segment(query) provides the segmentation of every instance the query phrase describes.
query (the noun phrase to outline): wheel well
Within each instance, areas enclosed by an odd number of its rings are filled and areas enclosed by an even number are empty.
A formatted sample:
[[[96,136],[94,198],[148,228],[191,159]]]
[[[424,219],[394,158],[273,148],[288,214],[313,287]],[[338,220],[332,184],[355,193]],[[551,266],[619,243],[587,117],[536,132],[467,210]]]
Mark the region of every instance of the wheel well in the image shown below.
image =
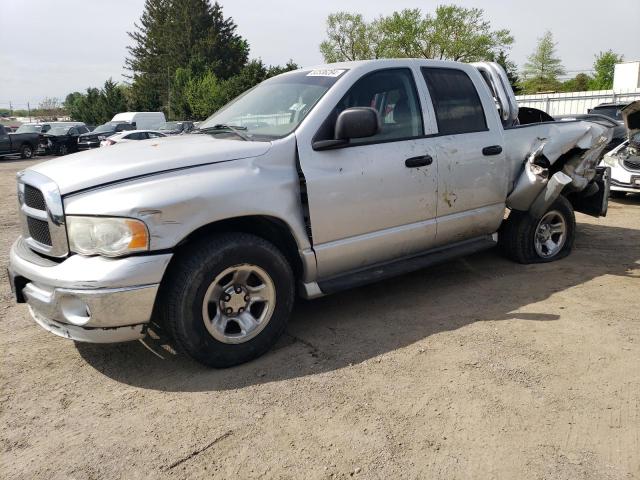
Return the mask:
[[[275,217],[263,216],[243,216],[214,222],[201,227],[191,233],[176,246],[177,251],[183,250],[192,243],[206,236],[218,233],[237,232],[252,234],[268,241],[275,245],[287,259],[296,278],[300,278],[303,273],[302,261],[298,252],[298,246],[290,229],[283,221]]]

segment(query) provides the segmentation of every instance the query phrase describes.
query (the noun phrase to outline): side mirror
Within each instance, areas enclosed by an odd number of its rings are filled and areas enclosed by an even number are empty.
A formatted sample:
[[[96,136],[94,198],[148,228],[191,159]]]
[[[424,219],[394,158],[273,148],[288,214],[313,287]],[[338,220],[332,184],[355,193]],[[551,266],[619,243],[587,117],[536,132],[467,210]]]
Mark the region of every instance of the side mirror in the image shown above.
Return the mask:
[[[348,144],[350,139],[371,137],[377,134],[381,129],[381,120],[378,111],[370,107],[353,107],[345,110],[340,113],[336,121],[334,139],[332,140],[322,140],[314,142],[313,147],[316,150],[321,150],[333,148]]]
[[[341,112],[337,119],[335,127],[335,139],[342,140],[347,140],[355,138],[366,138],[377,134],[381,128],[381,121],[377,110],[370,107],[352,107]]]

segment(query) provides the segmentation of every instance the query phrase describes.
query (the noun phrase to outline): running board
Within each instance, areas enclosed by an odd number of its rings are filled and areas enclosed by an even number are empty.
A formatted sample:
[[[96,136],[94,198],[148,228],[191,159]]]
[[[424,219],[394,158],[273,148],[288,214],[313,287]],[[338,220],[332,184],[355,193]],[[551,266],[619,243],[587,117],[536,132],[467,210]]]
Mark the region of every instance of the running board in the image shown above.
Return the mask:
[[[415,256],[404,258],[387,263],[380,264],[319,281],[318,284],[323,294],[331,294],[339,291],[361,286],[418,270],[459,257],[468,255],[494,247],[497,243],[490,234],[485,236],[457,243],[444,247],[440,247]]]

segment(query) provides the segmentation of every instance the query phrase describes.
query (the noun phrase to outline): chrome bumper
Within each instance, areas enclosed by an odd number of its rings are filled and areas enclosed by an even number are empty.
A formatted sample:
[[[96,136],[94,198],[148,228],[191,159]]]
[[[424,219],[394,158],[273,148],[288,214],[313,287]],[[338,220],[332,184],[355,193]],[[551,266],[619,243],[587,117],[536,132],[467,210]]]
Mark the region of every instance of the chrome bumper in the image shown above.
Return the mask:
[[[27,303],[33,317],[40,326],[53,333],[73,340],[102,343],[118,342],[137,339],[144,336],[146,325],[150,320],[159,284],[172,255],[168,254],[137,256],[115,259],[74,255],[59,263],[36,254],[28,248],[24,240],[20,237],[13,245],[10,253],[9,278],[18,301]]]

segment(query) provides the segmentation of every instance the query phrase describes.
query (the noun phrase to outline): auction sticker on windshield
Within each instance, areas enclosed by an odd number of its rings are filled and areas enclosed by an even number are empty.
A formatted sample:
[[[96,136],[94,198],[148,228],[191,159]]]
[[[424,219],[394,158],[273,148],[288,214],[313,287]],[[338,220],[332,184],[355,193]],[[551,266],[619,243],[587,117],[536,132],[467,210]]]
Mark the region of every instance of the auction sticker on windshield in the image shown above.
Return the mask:
[[[340,76],[340,75],[346,71],[347,70],[341,69],[318,69],[310,71],[307,75],[311,77],[313,76],[336,77]]]

